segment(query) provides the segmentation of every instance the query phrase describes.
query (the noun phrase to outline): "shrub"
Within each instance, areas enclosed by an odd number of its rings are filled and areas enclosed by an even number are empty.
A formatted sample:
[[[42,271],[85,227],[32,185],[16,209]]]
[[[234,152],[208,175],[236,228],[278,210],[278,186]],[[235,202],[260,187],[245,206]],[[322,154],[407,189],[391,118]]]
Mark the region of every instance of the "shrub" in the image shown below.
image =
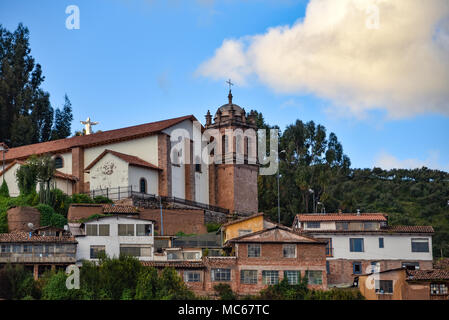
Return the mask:
[[[220,284],[215,285],[214,288],[215,292],[217,293],[220,298],[220,300],[235,300],[236,298],[236,296],[232,290],[229,284],[220,283]]]
[[[39,294],[34,280],[32,276],[31,272],[25,270],[22,265],[15,265],[13,266],[8,264],[0,270],[0,297],[6,299],[21,299],[27,296],[31,296],[35,298],[39,298]]]
[[[9,198],[9,189],[7,184],[5,180],[3,180],[3,182],[0,188],[0,196],[2,197]]]
[[[41,212],[40,222],[41,226],[52,226],[60,228],[63,228],[66,223],[67,225],[67,219],[63,216],[59,214],[57,214],[51,206],[44,204],[40,204],[35,207],[39,210],[40,214]]]
[[[97,204],[112,204],[113,202],[112,200],[104,196],[97,196],[93,198],[93,202]]]
[[[140,300],[149,300],[156,299],[157,293],[160,289],[160,282],[158,278],[158,274],[156,268],[150,267],[152,268],[146,268],[142,269],[137,278],[137,282],[135,299]]]
[[[216,223],[210,222],[212,223],[207,223],[206,226],[208,234],[210,232],[215,232],[219,230],[221,226],[221,224],[217,223]]]
[[[70,201],[72,203],[94,203],[94,201],[88,195],[84,194],[72,194]]]

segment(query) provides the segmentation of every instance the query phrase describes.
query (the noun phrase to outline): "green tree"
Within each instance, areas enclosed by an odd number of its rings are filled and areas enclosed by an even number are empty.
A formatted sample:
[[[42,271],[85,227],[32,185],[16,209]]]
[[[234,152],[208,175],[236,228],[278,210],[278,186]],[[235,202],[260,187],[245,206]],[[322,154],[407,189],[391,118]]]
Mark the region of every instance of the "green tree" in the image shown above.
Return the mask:
[[[2,186],[1,184],[0,191],[0,197],[2,197],[9,198],[10,194],[9,196],[9,189],[7,184],[5,180],[3,178]]]
[[[54,126],[52,133],[52,140],[61,139],[69,137],[71,133],[71,124],[73,120],[72,110],[71,103],[67,95],[65,95],[65,102],[62,110],[56,108]]]
[[[152,300],[158,298],[158,291],[162,288],[158,276],[157,270],[151,267],[149,268],[143,268],[138,275],[137,282],[135,299],[140,300]]]

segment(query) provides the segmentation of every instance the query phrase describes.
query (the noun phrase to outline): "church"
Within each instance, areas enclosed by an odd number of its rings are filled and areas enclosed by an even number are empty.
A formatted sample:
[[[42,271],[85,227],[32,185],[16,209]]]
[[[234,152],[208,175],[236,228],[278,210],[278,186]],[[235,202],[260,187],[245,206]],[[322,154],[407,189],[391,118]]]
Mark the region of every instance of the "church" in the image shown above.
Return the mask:
[[[234,161],[236,157],[235,139],[224,139],[227,130],[246,129],[256,129],[255,113],[247,114],[244,109],[233,103],[231,90],[229,90],[228,102],[217,109],[214,118],[208,110],[205,126],[201,125],[201,131],[208,129],[216,129],[223,137],[224,144],[232,142],[233,146],[225,145],[221,157],[234,160],[221,163],[210,163],[190,161],[180,164],[172,161],[173,145],[179,143],[178,137],[172,137],[175,130],[182,129],[193,135],[194,125],[199,122],[194,116],[190,115],[113,130],[92,133],[91,126],[97,124],[89,120],[81,122],[86,126],[85,135],[8,149],[6,145],[2,143],[4,161],[0,177],[7,182],[11,197],[18,196],[19,190],[16,180],[16,171],[32,155],[50,154],[55,159],[56,169],[53,181],[55,186],[67,194],[82,193],[98,194],[99,190],[107,190],[117,188],[126,188],[144,194],[177,198],[226,209],[231,213],[252,214],[258,212],[257,188],[258,163],[246,161],[240,162]],[[195,145],[192,140],[187,138],[182,142],[188,156],[193,157]],[[243,158],[248,159],[246,152]]]

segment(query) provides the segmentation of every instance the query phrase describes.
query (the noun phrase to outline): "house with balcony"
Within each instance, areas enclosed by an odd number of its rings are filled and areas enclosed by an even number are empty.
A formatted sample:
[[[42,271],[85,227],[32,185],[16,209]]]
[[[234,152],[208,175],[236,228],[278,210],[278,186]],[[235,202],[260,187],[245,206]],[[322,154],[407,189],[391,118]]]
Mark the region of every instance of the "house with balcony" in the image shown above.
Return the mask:
[[[71,232],[76,239],[78,243],[76,258],[77,265],[81,265],[83,260],[98,261],[101,253],[105,254],[109,257],[118,257],[122,254],[130,255],[135,257],[142,261],[154,260],[154,222],[150,220],[141,219],[134,216],[117,215],[100,216],[84,222],[74,223],[69,223],[69,227]]]
[[[327,277],[329,286],[351,286],[360,275],[375,270],[387,270],[400,268],[428,270],[432,268],[433,255],[432,250],[432,236],[435,230],[430,226],[388,226],[388,215],[380,213],[359,213],[299,214],[295,218],[292,226],[295,231],[327,242],[326,252],[327,260]]]
[[[33,273],[34,278],[37,280],[45,271],[50,270],[61,269],[65,270],[67,266],[76,262],[76,255],[77,243],[76,239],[72,236],[66,230],[52,227],[43,227],[29,232],[22,231],[0,234],[0,269],[7,264],[20,264]]]

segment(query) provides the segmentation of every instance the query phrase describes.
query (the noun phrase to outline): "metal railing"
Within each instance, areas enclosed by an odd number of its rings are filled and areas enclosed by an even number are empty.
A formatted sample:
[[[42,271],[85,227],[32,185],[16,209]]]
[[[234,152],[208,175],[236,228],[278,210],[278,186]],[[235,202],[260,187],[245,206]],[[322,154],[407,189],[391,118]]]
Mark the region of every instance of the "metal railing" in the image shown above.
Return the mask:
[[[150,194],[141,192],[136,190],[131,186],[127,186],[123,187],[119,187],[99,189],[92,190],[83,194],[89,195],[92,199],[98,196],[102,196],[114,201],[115,200],[120,200],[135,197],[140,200],[149,201],[159,201],[159,199],[164,202],[169,203],[173,203],[180,204],[202,209],[229,214],[229,210],[225,208],[220,207],[194,201],[176,197],[158,196],[154,194]]]

